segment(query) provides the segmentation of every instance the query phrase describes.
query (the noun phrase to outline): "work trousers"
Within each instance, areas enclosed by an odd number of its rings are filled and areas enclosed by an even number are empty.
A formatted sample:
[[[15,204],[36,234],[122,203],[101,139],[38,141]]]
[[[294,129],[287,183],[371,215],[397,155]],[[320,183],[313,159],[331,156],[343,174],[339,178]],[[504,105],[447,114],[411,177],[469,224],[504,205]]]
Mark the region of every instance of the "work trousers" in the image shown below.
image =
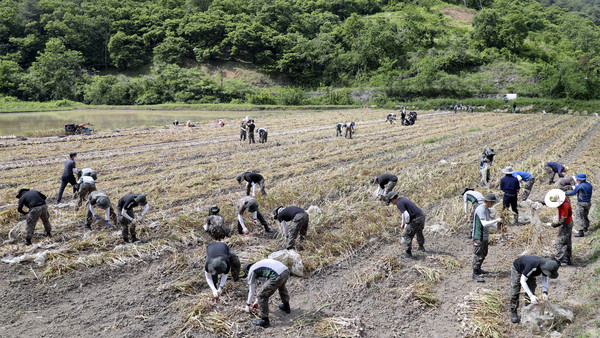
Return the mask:
[[[274,279],[268,279],[263,285],[261,289],[258,293],[257,299],[261,318],[268,318],[269,312],[269,298],[276,292],[274,291],[279,291],[279,293],[282,303],[289,303],[289,296],[288,291],[286,287],[287,280],[289,279],[290,274],[289,270],[286,270]]]
[[[510,302],[510,308],[511,312],[516,312],[519,306],[519,299],[521,288],[521,282],[520,284],[521,275],[513,266],[511,272],[511,276],[510,281],[511,279]],[[532,293],[534,295],[537,285],[536,278],[532,277],[527,279],[527,285]],[[530,303],[529,297],[526,293],[525,297],[526,306]]]
[[[414,218],[410,220],[408,224],[407,223],[403,234],[404,246],[405,252],[410,253],[412,252],[412,240],[416,235],[417,242],[419,246],[423,246],[425,241],[424,240],[423,230],[424,228],[425,217],[421,215]]]
[[[37,223],[41,217],[46,234],[49,235],[51,234],[51,226],[49,220],[49,215],[48,210],[46,204],[40,206],[34,207],[30,209],[27,215],[26,222],[26,240],[30,242],[33,236],[34,231]]]

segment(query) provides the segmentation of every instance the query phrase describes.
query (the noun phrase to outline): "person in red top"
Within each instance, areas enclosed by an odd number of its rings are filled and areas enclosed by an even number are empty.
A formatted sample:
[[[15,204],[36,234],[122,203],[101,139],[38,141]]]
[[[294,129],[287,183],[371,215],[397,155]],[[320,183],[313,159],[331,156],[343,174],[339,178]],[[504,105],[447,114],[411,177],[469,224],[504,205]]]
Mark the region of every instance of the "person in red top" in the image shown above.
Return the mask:
[[[571,234],[573,226],[571,205],[568,199],[565,195],[565,192],[559,189],[551,189],[546,195],[545,200],[545,204],[550,207],[558,207],[558,217],[559,221],[551,224],[552,227],[559,228],[556,244],[557,253],[554,258],[561,263],[568,265],[572,265],[571,258],[572,247]]]

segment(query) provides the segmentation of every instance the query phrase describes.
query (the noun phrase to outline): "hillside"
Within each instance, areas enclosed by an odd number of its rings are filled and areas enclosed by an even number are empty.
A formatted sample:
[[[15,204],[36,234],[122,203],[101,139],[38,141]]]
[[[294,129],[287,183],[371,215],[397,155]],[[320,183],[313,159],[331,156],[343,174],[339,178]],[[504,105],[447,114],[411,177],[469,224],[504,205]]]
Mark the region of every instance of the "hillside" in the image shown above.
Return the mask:
[[[587,172],[590,182],[596,186],[600,176],[597,146],[600,141],[598,117],[504,114],[475,114],[420,111],[417,125],[406,127],[384,123],[386,111],[362,110],[303,113],[285,112],[256,120],[258,126],[269,129],[269,143],[249,145],[238,141],[238,119],[227,119],[225,128],[219,128],[212,122],[200,123],[198,128],[162,127],[101,131],[94,135],[0,140],[0,171],[6,182],[0,186],[0,206],[15,203],[14,192],[25,185],[48,194],[54,237],[44,238],[39,224],[31,248],[4,241],[0,249],[1,258],[46,252],[43,267],[29,260],[14,265],[0,264],[0,291],[4,304],[0,309],[0,335],[5,336],[243,336],[424,336],[451,337],[473,335],[520,337],[530,335],[523,325],[510,325],[507,298],[511,262],[525,251],[545,256],[554,254],[555,229],[542,227],[541,246],[532,252],[532,226],[508,227],[506,232],[494,234],[484,268],[493,272],[482,285],[471,280],[472,245],[464,236],[469,226],[463,222],[461,191],[467,186],[478,187],[478,159],[483,146],[493,146],[497,153],[493,169],[491,191],[498,193],[499,168],[510,165],[539,177],[530,198],[539,201],[552,186],[545,184],[544,163],[548,160],[565,161],[574,172]],[[245,194],[233,177],[249,169],[265,175],[268,196],[257,195],[261,211],[267,216],[277,205],[319,206],[322,214],[312,214],[302,257],[307,274],[306,278],[292,277],[289,283],[292,311],[289,316],[276,311],[277,295],[271,299],[272,327],[264,330],[250,325],[253,316],[241,312],[247,293],[246,281],[228,282],[220,301],[212,301],[203,274],[205,248],[211,241],[202,229],[208,206],[218,204],[229,226],[235,226],[234,203]],[[123,246],[118,229],[95,222],[92,231],[83,231],[84,211],[74,212],[67,189],[65,204],[54,204],[65,156],[75,148],[79,152],[78,167],[91,167],[99,171],[97,186],[109,194],[113,202],[129,192],[146,192],[151,208],[138,230],[142,243]],[[575,324],[559,328],[567,337],[581,334],[598,335],[599,267],[598,217],[595,210],[591,230],[585,238],[573,238],[574,267],[561,267],[559,278],[550,282],[551,301],[576,312]],[[398,210],[371,198],[370,177],[388,171],[400,177],[396,190],[420,206],[426,214],[426,253],[417,253],[414,260],[402,259]],[[282,247],[281,228],[269,218],[270,225],[279,232],[273,237],[263,235],[259,228],[250,226],[250,236],[235,235],[226,241],[244,262],[263,258]],[[18,218],[14,205],[1,210],[0,234],[5,241]],[[335,138],[332,121],[357,121],[354,139]],[[544,207],[539,214],[544,222],[551,220],[557,210]],[[487,307],[473,295],[485,295],[490,302]],[[459,312],[467,296],[473,301]],[[593,205],[597,211],[598,195],[594,195]],[[580,133],[562,133],[576,127]]]
[[[580,6],[545,6],[533,0],[511,1],[506,0],[401,2],[354,0],[337,2],[310,0],[240,0],[108,1],[101,4],[87,0],[76,3],[68,0],[44,1],[3,0],[0,21],[0,94],[28,101],[73,100],[90,104],[141,105],[175,102],[184,103],[219,103],[223,102],[268,104],[278,99],[282,87],[292,87],[301,98],[304,90],[310,91],[339,88],[370,88],[379,94],[360,104],[395,102],[418,98],[466,98],[479,95],[515,92],[522,96],[547,98],[592,99],[600,95],[598,60],[600,35],[597,24],[581,15]],[[312,104],[339,102],[326,96],[312,100]],[[216,69],[220,65],[246,65],[233,72],[227,67]]]

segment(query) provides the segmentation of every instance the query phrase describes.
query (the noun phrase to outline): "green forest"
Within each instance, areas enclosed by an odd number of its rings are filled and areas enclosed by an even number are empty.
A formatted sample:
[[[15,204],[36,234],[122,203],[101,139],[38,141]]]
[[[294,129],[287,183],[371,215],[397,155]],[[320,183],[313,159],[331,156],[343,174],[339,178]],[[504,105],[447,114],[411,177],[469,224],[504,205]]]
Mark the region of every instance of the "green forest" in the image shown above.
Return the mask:
[[[0,100],[40,101],[67,100],[99,105],[140,105],[166,103],[241,103],[290,105],[380,103],[433,98],[467,98],[511,92],[530,98],[588,100],[600,97],[600,10],[593,0],[450,0],[445,2],[436,0],[188,0],[0,0]],[[205,66],[228,65],[249,69],[270,79],[267,84],[206,70]],[[355,89],[371,94],[357,101],[350,94]],[[309,96],[310,91],[322,94]]]

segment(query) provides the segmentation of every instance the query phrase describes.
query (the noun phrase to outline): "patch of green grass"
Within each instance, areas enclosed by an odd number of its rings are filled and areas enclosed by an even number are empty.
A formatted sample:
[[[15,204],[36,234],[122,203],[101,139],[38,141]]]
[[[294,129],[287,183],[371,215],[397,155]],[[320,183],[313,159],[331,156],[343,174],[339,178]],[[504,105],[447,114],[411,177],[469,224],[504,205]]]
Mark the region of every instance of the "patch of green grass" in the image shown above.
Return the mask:
[[[438,142],[452,137],[452,135],[445,135],[445,136],[434,138],[429,138],[422,142],[425,144],[429,144]]]
[[[473,132],[477,132],[481,130],[482,129],[478,127],[476,128],[471,128],[466,131],[470,133]]]

